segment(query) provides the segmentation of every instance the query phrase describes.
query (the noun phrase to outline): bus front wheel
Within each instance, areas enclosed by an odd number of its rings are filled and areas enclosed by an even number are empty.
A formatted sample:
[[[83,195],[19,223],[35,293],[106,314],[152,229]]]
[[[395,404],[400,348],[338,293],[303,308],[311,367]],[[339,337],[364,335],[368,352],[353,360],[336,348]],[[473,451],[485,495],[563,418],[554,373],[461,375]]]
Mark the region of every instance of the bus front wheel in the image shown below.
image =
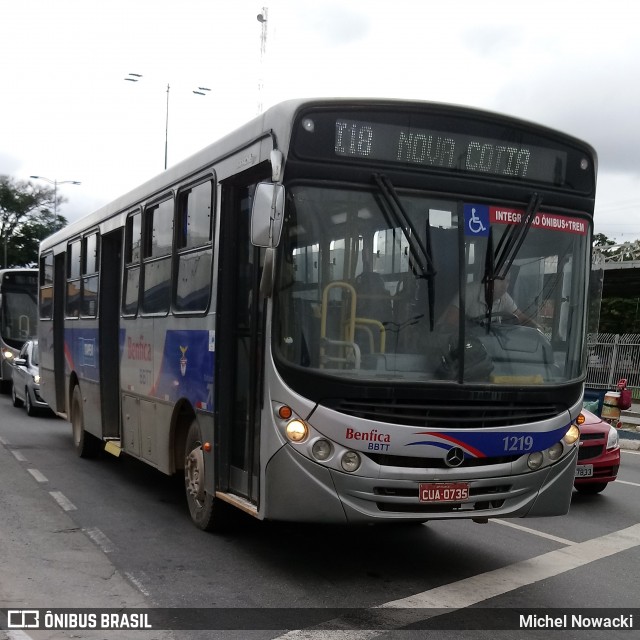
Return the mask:
[[[224,526],[225,515],[224,513],[226,505],[205,490],[204,453],[202,449],[202,437],[198,423],[194,422],[190,425],[185,445],[185,461],[184,468],[186,497],[191,517],[194,523],[201,529],[207,531],[221,530]]]
[[[74,447],[79,456],[85,458],[92,458],[97,456],[100,450],[100,441],[89,433],[84,429],[83,404],[82,397],[79,386],[76,386],[72,394],[71,413],[71,419]]]

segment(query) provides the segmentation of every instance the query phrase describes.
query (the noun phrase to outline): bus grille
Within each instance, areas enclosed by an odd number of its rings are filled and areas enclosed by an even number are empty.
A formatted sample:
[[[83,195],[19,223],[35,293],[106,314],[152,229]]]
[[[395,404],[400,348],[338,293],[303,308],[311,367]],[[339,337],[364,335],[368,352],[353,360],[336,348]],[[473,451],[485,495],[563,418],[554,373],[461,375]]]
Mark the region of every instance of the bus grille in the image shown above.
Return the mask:
[[[390,467],[396,467],[416,469],[445,469],[449,468],[443,458],[424,458],[382,454],[377,454],[369,452],[362,452],[362,454],[381,466]],[[510,463],[518,459],[522,454],[518,455],[480,458],[466,457],[459,468],[465,468]]]
[[[509,403],[492,403],[456,401],[454,404],[428,403],[423,400],[393,400],[385,399],[349,400],[322,401],[325,406],[350,416],[387,423],[402,424],[423,428],[467,428],[471,429],[497,427],[504,427],[554,418],[566,411],[566,407],[552,404],[538,405],[528,405]]]

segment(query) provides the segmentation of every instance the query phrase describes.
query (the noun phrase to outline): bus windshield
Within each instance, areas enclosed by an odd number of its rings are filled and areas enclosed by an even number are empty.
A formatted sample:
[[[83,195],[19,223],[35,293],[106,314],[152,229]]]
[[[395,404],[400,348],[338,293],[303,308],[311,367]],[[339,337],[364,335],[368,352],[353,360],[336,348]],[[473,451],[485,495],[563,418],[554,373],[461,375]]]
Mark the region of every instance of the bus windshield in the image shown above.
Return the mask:
[[[37,301],[35,295],[35,288],[32,292],[26,288],[21,289],[5,288],[2,293],[2,299],[0,325],[0,334],[3,340],[9,345],[20,348],[25,341],[36,334],[37,326]]]
[[[494,202],[437,198],[420,191],[396,188],[384,178],[367,187],[296,184],[289,187],[283,240],[278,251],[279,261],[275,298],[274,353],[278,364],[314,370],[319,374],[368,380],[450,381],[506,385],[553,385],[578,379],[583,373],[584,313],[589,252],[588,222],[577,214],[545,211],[544,202],[533,210]]]

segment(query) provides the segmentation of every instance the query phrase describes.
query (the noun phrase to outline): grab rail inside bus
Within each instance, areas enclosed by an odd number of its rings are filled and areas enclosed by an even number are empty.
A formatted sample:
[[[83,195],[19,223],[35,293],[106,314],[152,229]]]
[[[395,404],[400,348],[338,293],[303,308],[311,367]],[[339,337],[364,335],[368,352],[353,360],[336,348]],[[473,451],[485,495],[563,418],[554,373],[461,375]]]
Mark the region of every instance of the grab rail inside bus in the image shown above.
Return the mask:
[[[360,368],[360,350],[355,341],[356,311],[356,293],[354,287],[345,281],[335,281],[326,285],[323,291],[321,313],[320,342],[320,367],[324,368],[326,364],[333,362],[346,364],[354,361],[356,370]],[[341,334],[339,339],[327,337],[327,330],[329,307],[329,294],[332,289],[345,289],[349,296],[349,306],[345,318],[344,306],[340,305],[341,316],[340,320]],[[327,346],[344,348],[342,355],[336,356],[327,355]],[[351,361],[346,352],[349,348],[354,352]]]
[[[374,332],[377,328],[379,346],[378,353],[385,353],[386,347],[386,328],[381,321],[371,318],[357,317],[357,294],[355,288],[349,283],[342,281],[335,281],[324,287],[322,299],[320,337],[320,366],[322,367],[331,362],[354,365],[356,369],[360,369],[361,355],[360,346],[355,342],[356,329],[364,331],[368,338],[370,354],[376,352]],[[328,331],[330,303],[329,297],[332,289],[342,289],[347,292],[348,301],[340,301],[337,307],[340,311],[340,336],[331,338],[327,335]],[[326,347],[343,348],[342,355],[328,355]],[[345,350],[351,350],[353,354],[348,354]]]
[[[356,327],[365,331],[369,339],[369,351],[374,354],[375,350],[375,342],[373,329],[378,329],[379,335],[379,353],[385,353],[386,345],[386,329],[383,323],[376,319],[356,317],[355,320]]]
[[[26,315],[21,315],[19,318],[19,330],[22,338],[27,338],[31,337],[30,330],[30,318]]]

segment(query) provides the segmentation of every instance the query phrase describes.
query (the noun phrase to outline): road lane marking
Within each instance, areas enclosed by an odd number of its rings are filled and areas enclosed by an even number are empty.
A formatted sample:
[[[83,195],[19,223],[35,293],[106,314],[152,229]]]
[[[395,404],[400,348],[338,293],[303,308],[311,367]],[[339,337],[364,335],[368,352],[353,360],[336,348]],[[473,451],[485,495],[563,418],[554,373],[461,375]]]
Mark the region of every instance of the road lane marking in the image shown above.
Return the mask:
[[[141,581],[137,578],[131,573],[125,571],[124,575],[130,580],[143,595],[150,597],[150,593],[144,586]]]
[[[633,486],[640,487],[640,483],[638,483],[622,480],[618,479],[614,482],[619,483]]]
[[[49,492],[50,494],[63,510],[68,511],[75,510],[78,508],[74,504],[70,502],[62,492],[56,491],[52,491],[54,492]]]
[[[27,462],[27,458],[23,455],[21,451],[17,450],[10,450],[13,456],[20,462]]]
[[[640,451],[624,449],[625,450],[621,450],[622,453],[627,454],[636,455],[640,455]]]
[[[44,483],[48,482],[48,480],[39,470],[35,469],[27,469],[27,470],[34,478],[34,479],[40,483]]]
[[[576,544],[576,542],[549,534],[544,532],[526,527],[506,520],[498,519],[490,519],[491,522],[503,525],[509,527],[534,535],[560,543],[569,546]]]
[[[325,629],[320,625],[312,629],[296,630],[278,636],[277,640],[326,640],[340,638],[346,640],[370,640],[388,632],[395,619],[404,626],[475,605],[484,601],[559,575],[621,552],[640,546],[640,523],[606,535],[549,552],[514,564],[448,584],[404,598],[389,602],[368,610],[360,610],[357,619],[358,627],[366,626],[368,617],[377,629],[348,630],[355,622],[347,616],[333,620],[327,623]],[[389,629],[380,629],[379,624],[385,624]]]
[[[112,542],[100,529],[96,528],[89,529],[85,529],[84,531],[105,554],[111,553],[115,549],[115,545]]]

